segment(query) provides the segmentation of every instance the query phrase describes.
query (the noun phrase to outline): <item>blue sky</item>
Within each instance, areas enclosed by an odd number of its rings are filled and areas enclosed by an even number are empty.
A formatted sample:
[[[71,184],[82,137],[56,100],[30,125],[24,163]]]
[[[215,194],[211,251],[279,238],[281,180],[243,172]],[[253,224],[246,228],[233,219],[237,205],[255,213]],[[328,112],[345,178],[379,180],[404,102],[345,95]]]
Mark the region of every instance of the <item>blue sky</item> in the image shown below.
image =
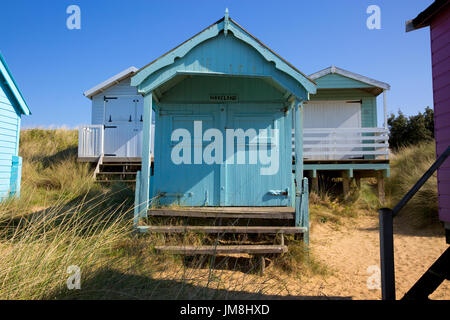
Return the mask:
[[[413,18],[430,4],[432,0],[398,0],[392,1],[370,0],[263,1],[213,0],[135,0],[131,1],[119,0],[23,0],[7,1],[3,0],[0,7],[0,48],[33,114],[23,119],[23,127],[74,126],[90,122],[90,101],[82,95],[84,91],[132,65],[139,68],[163,54],[222,17],[227,6],[232,18],[267,45],[306,74],[310,74],[334,64],[339,67],[391,84],[391,90],[388,94],[388,110],[392,112],[400,109],[407,114],[414,114],[428,106],[432,106],[432,86],[429,35],[427,28],[405,34],[405,21]],[[66,26],[66,7],[76,3],[81,9],[81,30],[68,30]],[[367,7],[374,4],[381,8],[381,30],[370,30],[366,27]],[[380,95],[378,105],[380,122],[382,118],[382,103]]]

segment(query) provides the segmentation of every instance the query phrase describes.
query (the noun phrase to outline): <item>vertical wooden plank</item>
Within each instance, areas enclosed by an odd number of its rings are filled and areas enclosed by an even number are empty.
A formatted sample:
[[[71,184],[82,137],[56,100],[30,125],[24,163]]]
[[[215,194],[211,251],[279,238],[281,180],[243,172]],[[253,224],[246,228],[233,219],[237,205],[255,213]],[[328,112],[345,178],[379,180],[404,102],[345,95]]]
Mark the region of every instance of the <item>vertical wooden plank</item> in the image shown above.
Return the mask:
[[[306,245],[309,245],[309,195],[308,180],[306,177],[303,179],[302,194],[302,198],[301,196],[302,201],[301,212],[301,221],[300,226],[306,228],[306,232],[304,234],[304,241]]]
[[[312,179],[312,192],[317,193],[315,194],[319,194],[319,188],[318,177],[314,177],[310,178]]]
[[[152,131],[151,133],[153,96],[152,92],[144,96],[144,103],[143,126],[143,135],[142,158],[141,176],[140,193],[140,216],[147,216],[147,212],[149,204],[150,192],[150,181],[151,159],[151,146],[150,144]]]
[[[295,174],[297,185],[297,192],[301,192],[303,173],[303,138],[302,140],[303,134],[303,106],[301,101],[295,99],[295,159]]]
[[[135,196],[134,207],[134,214],[133,225],[136,229],[138,226],[140,214],[140,209],[141,203],[140,199],[141,171],[137,171],[136,176]]]
[[[356,185],[359,191],[361,188],[361,178],[359,174],[355,174],[355,179]]]
[[[260,275],[263,276],[265,271],[266,266],[265,263],[265,259],[264,255],[260,255],[259,260],[260,258]]]
[[[382,296],[382,300],[395,300],[396,293],[395,288],[395,278],[394,255],[393,228],[393,213],[391,209],[383,208],[379,210],[379,220],[380,256],[381,274]]]
[[[296,191],[296,200],[295,209],[296,207],[295,224],[296,226],[300,226],[301,222],[302,185],[303,171],[303,145],[302,141],[303,129],[303,118],[302,116],[303,110],[301,101],[296,99],[292,102],[294,103],[295,117],[294,126],[295,124],[295,169]]]
[[[225,206],[227,202],[227,165],[226,160],[220,167],[219,172],[220,170],[219,176],[220,174],[219,183],[219,202],[220,206]],[[228,106],[224,104],[220,104],[222,105],[219,105],[219,122],[220,128],[225,128],[227,125],[227,119],[228,109],[227,111]]]
[[[347,171],[346,171],[342,173],[343,192],[344,199],[345,198],[347,198],[349,194],[350,188],[350,180],[349,175]]]
[[[384,179],[384,175],[382,171],[377,171],[377,179],[378,195],[380,203],[385,203],[385,196]]]
[[[384,128],[387,129],[388,129],[387,118],[387,99],[386,90],[383,90],[383,104],[384,120]]]
[[[10,181],[10,196],[13,197],[20,197],[21,176],[22,166],[22,158],[18,156],[12,156],[11,170]]]

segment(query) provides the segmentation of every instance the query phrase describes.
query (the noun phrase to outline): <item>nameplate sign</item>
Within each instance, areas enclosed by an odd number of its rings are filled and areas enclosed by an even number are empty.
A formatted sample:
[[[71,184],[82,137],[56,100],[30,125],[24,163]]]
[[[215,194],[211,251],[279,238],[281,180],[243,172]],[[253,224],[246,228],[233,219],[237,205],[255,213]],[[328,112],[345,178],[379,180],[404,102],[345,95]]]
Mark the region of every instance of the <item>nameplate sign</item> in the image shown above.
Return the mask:
[[[209,97],[209,101],[214,102],[238,102],[238,95],[230,94],[210,94]]]

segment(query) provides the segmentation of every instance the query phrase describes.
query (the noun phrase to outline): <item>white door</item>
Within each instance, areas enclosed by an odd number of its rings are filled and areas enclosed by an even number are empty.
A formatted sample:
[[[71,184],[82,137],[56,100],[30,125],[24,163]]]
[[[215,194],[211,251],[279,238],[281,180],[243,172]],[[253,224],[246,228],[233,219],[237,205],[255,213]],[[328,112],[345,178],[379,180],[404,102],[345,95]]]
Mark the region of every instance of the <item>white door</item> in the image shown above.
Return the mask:
[[[361,128],[361,103],[358,101],[308,101],[304,106],[304,129],[322,128],[326,129],[357,128]],[[319,155],[305,156],[305,158],[316,160],[346,159],[351,158],[351,155],[329,155],[330,148],[323,145],[326,143],[330,144],[330,140],[327,141],[323,139],[338,139],[340,144],[360,143],[358,139],[359,133],[348,133],[348,130],[345,134],[333,133],[313,133],[305,134],[305,136],[323,138],[322,141],[307,141],[307,144],[315,146],[310,148],[305,148],[305,152],[311,151],[322,153]],[[350,151],[354,150],[350,147],[337,147],[337,150],[341,152]]]
[[[143,98],[140,96],[117,96],[115,97],[109,97],[105,98],[104,119],[105,132],[104,139],[104,155],[111,157],[141,157],[142,153],[142,122]]]

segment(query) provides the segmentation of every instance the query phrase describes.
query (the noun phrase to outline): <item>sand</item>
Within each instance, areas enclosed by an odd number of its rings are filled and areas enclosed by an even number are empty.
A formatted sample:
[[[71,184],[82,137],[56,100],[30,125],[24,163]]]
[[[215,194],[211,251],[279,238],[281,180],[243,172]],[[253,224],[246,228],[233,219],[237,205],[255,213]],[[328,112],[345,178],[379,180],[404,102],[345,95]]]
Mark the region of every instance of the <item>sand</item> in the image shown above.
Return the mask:
[[[316,258],[328,267],[331,271],[330,275],[323,277],[311,277],[298,292],[301,294],[340,297],[348,297],[354,299],[381,299],[381,289],[376,289],[379,271],[379,249],[378,216],[362,216],[347,223],[337,230],[332,226],[325,224],[314,225],[311,235],[311,246]],[[418,230],[408,226],[408,224],[399,217],[394,226],[395,269],[396,275],[396,291],[397,299],[401,298],[407,291],[445,250],[448,246],[443,235],[443,229],[439,226]],[[446,281],[429,297],[432,299],[450,299],[450,281]]]
[[[210,298],[214,296],[222,298],[263,299],[381,299],[379,263],[379,250],[378,215],[361,215],[356,218],[343,219],[341,224],[315,222],[312,226],[310,238],[311,253],[313,260],[326,267],[326,273],[307,274],[284,273],[270,265],[263,276],[235,270],[224,269],[211,271],[203,268],[198,269],[190,268],[183,270],[183,276],[191,280],[175,280],[182,275],[165,270],[155,278],[170,279],[183,282],[182,288],[190,288],[188,293],[196,297],[201,287],[213,291],[205,293],[205,297]],[[415,229],[409,226],[410,224],[399,217],[395,219],[394,232],[396,287],[397,300],[401,298],[407,291],[448,247],[443,234],[443,228],[439,225],[429,228]],[[450,281],[445,281],[429,298],[450,300]]]

